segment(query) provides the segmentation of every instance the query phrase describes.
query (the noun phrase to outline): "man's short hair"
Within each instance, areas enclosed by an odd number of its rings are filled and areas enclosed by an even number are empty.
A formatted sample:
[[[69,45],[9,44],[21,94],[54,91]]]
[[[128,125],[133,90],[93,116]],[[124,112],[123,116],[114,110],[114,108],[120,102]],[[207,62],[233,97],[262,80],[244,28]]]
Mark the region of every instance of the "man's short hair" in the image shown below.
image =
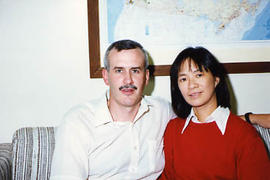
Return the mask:
[[[139,48],[143,53],[144,55],[145,64],[144,62],[145,71],[147,69],[149,64],[148,60],[148,56],[147,52],[146,52],[141,44],[135,41],[126,39],[127,40],[120,40],[113,43],[108,47],[105,53],[104,62],[104,68],[109,71],[110,66],[108,57],[110,52],[112,49],[116,49],[118,52],[122,50],[126,50]]]

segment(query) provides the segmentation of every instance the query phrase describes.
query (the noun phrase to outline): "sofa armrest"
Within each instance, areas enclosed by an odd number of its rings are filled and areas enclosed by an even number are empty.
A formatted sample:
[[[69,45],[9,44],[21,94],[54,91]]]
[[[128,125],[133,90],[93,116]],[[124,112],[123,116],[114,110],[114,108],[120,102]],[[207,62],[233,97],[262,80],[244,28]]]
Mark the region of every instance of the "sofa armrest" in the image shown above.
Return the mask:
[[[0,146],[0,179],[3,180],[10,180],[11,178],[11,172],[12,166],[11,161],[12,157],[12,148],[11,143],[1,143]]]
[[[38,179],[36,180],[43,179],[49,179],[51,170],[51,162],[55,144],[55,140],[54,136],[55,128],[53,127],[25,127],[19,129],[13,134],[12,145],[12,179],[18,179],[27,180]]]
[[[259,125],[253,125],[260,135],[263,140],[265,145],[268,152],[269,158],[270,156],[270,129],[262,127]]]

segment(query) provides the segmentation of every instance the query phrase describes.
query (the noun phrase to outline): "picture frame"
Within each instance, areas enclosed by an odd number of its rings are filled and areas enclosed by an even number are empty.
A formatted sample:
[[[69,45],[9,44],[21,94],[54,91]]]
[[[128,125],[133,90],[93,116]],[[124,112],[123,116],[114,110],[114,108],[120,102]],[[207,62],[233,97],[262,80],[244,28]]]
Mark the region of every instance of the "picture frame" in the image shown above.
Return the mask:
[[[88,30],[89,52],[89,60],[90,78],[102,78],[102,71],[103,67],[101,65],[100,44],[101,44],[100,40],[99,27],[99,0],[87,0]],[[226,69],[229,74],[242,73],[261,73],[270,72],[270,56],[268,61],[256,61],[256,58],[254,61],[244,62],[243,61],[235,62],[223,63]],[[170,67],[169,63],[164,65],[150,65],[149,69],[153,76],[169,76]]]

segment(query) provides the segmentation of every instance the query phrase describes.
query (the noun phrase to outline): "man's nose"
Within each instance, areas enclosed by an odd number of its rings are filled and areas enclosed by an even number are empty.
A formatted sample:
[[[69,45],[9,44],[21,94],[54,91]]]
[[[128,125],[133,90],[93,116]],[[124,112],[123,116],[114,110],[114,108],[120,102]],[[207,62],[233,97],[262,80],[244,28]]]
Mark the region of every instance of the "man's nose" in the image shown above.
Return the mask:
[[[133,80],[132,73],[131,72],[127,72],[126,74],[125,72],[125,84],[133,84]]]

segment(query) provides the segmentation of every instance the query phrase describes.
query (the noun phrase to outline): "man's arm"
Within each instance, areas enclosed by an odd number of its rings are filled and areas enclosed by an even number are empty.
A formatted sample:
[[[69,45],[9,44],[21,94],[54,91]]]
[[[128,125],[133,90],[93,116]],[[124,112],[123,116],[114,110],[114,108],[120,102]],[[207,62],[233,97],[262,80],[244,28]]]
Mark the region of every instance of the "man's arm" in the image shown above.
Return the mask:
[[[62,180],[67,179],[71,180],[86,179],[88,176],[88,143],[89,141],[87,127],[82,123],[80,119],[80,115],[84,117],[81,113],[79,105],[76,109],[75,107],[64,116],[64,121],[57,128],[55,138],[55,147],[53,156],[52,160],[50,180]]]
[[[259,125],[265,128],[270,128],[270,114],[249,114],[250,123]],[[239,117],[246,121],[245,115],[240,115]]]

